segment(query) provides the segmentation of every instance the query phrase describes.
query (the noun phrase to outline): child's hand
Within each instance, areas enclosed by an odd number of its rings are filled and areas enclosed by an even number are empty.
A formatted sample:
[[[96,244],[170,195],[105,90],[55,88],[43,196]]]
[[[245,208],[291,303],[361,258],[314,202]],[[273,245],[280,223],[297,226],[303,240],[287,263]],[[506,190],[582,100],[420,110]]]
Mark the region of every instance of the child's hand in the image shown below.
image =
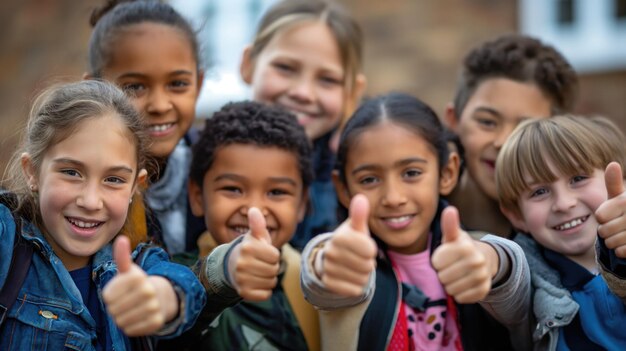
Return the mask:
[[[266,227],[266,220],[258,208],[249,208],[248,215],[249,232],[245,234],[244,239],[234,248],[229,257],[228,267],[231,279],[238,293],[243,299],[253,301],[260,301],[267,300],[272,294],[272,290],[276,286],[280,260],[280,251],[272,245],[272,239]]]
[[[162,328],[166,321],[173,319],[178,312],[178,298],[171,284],[167,279],[157,276],[149,276],[131,260],[130,240],[124,236],[120,236],[114,241],[113,252],[115,261],[118,267],[118,273],[104,288],[102,294],[108,312],[113,318],[116,324],[129,336],[140,336],[153,334]]]
[[[441,220],[442,230],[442,243],[435,251],[432,256],[432,265],[438,273],[439,279],[448,294],[452,296],[458,303],[472,303],[482,300],[490,291],[492,277],[496,274],[498,267],[498,258],[496,250],[488,244],[473,240],[468,233],[460,228],[458,210],[450,205],[443,211]]]
[[[615,162],[611,162],[607,167],[605,173],[605,181],[608,198],[604,203],[599,206],[595,213],[596,219],[599,225],[597,234],[605,240],[605,245],[610,249],[614,249],[617,256],[621,258],[626,258],[626,195],[624,189],[621,166]]]
[[[349,219],[335,230],[331,238],[317,255],[314,262],[316,273],[328,290],[343,296],[358,296],[362,295],[367,284],[370,276],[375,267],[375,259],[377,252],[377,247],[369,232],[367,223],[369,212],[369,204],[367,198],[362,195],[357,195],[351,200]]]

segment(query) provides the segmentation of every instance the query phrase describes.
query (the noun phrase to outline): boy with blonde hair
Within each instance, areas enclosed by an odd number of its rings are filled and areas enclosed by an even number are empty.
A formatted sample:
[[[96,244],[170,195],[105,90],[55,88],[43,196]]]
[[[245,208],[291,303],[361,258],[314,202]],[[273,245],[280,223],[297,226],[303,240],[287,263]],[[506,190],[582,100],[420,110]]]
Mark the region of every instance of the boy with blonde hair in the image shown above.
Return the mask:
[[[530,289],[519,289],[520,293],[510,297],[511,303],[518,307],[504,311],[495,310],[486,305],[487,310],[510,329],[513,342],[519,349],[562,350],[625,349],[626,341],[623,326],[626,321],[626,308],[618,296],[625,296],[623,291],[626,262],[615,253],[623,252],[626,242],[618,224],[626,221],[622,210],[624,201],[612,200],[625,196],[621,171],[624,155],[623,148],[615,143],[621,138],[606,137],[606,128],[610,121],[571,116],[560,116],[549,119],[527,121],[518,127],[503,146],[496,162],[496,181],[501,210],[519,231],[514,240],[523,248],[531,272]],[[612,276],[610,288],[603,276]],[[526,263],[513,260],[513,265]]]

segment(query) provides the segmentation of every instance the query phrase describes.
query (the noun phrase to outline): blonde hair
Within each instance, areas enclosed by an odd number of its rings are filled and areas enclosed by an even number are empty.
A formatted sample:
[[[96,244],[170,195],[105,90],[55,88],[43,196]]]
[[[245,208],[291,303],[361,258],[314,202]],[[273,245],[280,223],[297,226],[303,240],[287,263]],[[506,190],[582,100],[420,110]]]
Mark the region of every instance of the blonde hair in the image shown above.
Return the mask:
[[[588,118],[580,116],[565,115],[547,119],[529,120],[519,125],[507,140],[499,153],[496,163],[496,186],[501,206],[519,215],[520,211],[518,200],[521,194],[530,188],[528,181],[551,183],[558,179],[549,166],[549,162],[554,166],[554,170],[562,174],[573,175],[581,173],[590,174],[596,169],[604,170],[608,163],[616,160],[624,170],[626,155],[623,145],[624,137],[615,124],[605,118],[596,117]]]
[[[362,68],[362,55],[363,37],[361,29],[354,19],[343,9],[333,3],[317,0],[283,0],[271,7],[264,15],[261,20],[251,47],[250,56],[252,60],[258,57],[272,39],[279,33],[303,22],[319,21],[327,25],[333,34],[337,42],[346,76],[345,85],[348,92],[354,88],[355,81]]]
[[[147,138],[142,118],[122,91],[111,83],[95,80],[84,80],[79,82],[55,84],[46,89],[37,96],[32,105],[27,125],[23,135],[21,145],[14,154],[7,169],[6,180],[8,190],[15,193],[17,197],[16,212],[34,222],[36,226],[41,227],[41,215],[36,193],[30,191],[26,177],[22,171],[21,162],[21,155],[26,152],[29,156],[35,173],[39,174],[41,165],[47,151],[53,146],[71,136],[81,122],[88,119],[101,117],[108,114],[114,114],[128,127],[128,134],[134,144],[138,171],[146,166],[146,157]]]

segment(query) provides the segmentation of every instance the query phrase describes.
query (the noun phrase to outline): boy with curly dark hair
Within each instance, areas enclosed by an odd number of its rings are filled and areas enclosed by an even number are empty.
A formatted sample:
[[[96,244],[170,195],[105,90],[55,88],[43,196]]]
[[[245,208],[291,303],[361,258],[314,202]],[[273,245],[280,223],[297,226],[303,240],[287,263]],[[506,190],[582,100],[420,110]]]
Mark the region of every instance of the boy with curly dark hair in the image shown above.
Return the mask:
[[[467,171],[463,174],[456,189],[449,197],[450,202],[459,208],[462,223],[470,230],[479,230],[507,237],[512,233],[512,226],[499,209],[495,183],[495,162],[500,148],[516,126],[523,120],[531,118],[544,118],[572,111],[576,101],[578,90],[578,80],[576,72],[563,56],[552,47],[534,38],[516,34],[508,34],[483,43],[471,50],[465,57],[454,100],[446,109],[445,119],[449,127],[458,135]]]
[[[246,101],[226,105],[208,120],[200,138],[194,146],[190,173],[189,194],[191,209],[195,215],[204,216],[208,231],[199,240],[200,256],[208,255],[197,263],[196,270],[212,301],[220,301],[235,305],[227,309],[214,320],[210,305],[192,331],[172,343],[163,344],[165,350],[183,346],[193,350],[203,348],[214,350],[247,350],[262,347],[273,349],[306,349],[319,343],[317,312],[304,299],[299,284],[300,254],[288,244],[305,212],[308,198],[308,188],[312,181],[311,148],[303,127],[299,125],[295,116],[279,107],[268,106],[257,102]]]

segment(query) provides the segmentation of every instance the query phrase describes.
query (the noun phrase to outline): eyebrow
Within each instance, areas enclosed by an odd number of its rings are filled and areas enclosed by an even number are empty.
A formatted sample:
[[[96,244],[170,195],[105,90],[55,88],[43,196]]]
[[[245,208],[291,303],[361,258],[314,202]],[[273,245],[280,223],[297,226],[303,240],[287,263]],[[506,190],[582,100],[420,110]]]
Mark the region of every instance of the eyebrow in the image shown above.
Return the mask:
[[[117,80],[118,79],[123,78],[143,78],[147,77],[147,75],[142,73],[136,72],[128,72],[118,76]],[[168,74],[168,76],[191,75],[193,75],[193,72],[188,70],[177,70]]]
[[[497,110],[490,107],[482,106],[478,107],[474,110],[474,113],[479,112],[485,112],[496,116],[500,118],[502,118],[502,114]]]
[[[417,157],[410,157],[412,158],[403,159],[395,162],[393,166],[403,166],[414,163],[423,163],[425,164],[429,162],[425,159]],[[367,170],[374,169],[378,168],[379,166],[372,164],[365,164],[357,167],[353,170],[352,170],[351,174],[353,175],[361,171]]]
[[[85,168],[85,164],[79,161],[73,159],[65,158],[58,158],[53,160],[54,163],[68,164],[73,165],[77,167]],[[121,166],[117,166],[109,167],[108,171],[111,172],[116,172],[120,171],[132,174],[133,173],[133,169],[127,166],[119,165]]]
[[[478,107],[474,110],[474,113],[479,112],[485,112],[493,115],[499,118],[503,118],[503,115],[497,110],[490,107],[482,106]],[[519,122],[532,118],[531,116],[527,116],[521,115],[523,116],[519,116]]]
[[[214,179],[215,182],[222,180],[243,181],[245,178],[242,176],[236,174],[230,173],[225,173],[217,176]],[[285,183],[293,186],[296,187],[298,186],[297,182],[292,179],[293,178],[285,177],[270,177],[269,180],[274,183]]]

